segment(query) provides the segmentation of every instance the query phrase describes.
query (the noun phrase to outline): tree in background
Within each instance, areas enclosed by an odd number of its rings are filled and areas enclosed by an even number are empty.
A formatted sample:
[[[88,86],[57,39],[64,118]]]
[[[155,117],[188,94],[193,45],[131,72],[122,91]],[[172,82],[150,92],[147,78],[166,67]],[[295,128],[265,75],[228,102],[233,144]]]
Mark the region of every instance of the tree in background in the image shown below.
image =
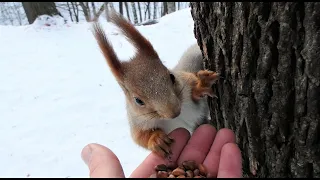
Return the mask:
[[[154,2],[154,6],[153,19],[156,19],[157,17],[157,2]]]
[[[191,11],[194,22],[194,34],[203,53],[206,68],[220,73],[223,78],[214,86],[217,98],[209,100],[212,122],[217,129],[225,127],[233,130],[236,135],[236,140],[243,153],[243,173],[245,177],[295,177],[320,178],[320,62],[319,58],[320,46],[320,3],[316,2],[222,2],[207,3],[191,2]]]
[[[175,2],[167,2],[168,14],[169,14],[176,11],[176,9]]]
[[[22,2],[23,7],[25,11],[29,24],[31,24],[35,21],[38,16],[46,14],[47,15],[51,16],[55,15],[59,15],[61,16],[60,12],[58,11],[54,2]]]
[[[56,6],[57,11],[67,20],[74,22],[79,22],[85,20],[88,22],[97,20],[103,12],[107,11],[114,6],[117,6],[116,11],[123,15],[125,14],[127,19],[135,18],[134,16],[133,3],[137,12],[136,12],[139,23],[136,25],[150,25],[150,22],[158,22],[154,20],[168,13],[168,7],[167,2],[129,2],[131,5],[126,4],[128,8],[124,10],[125,6],[122,4],[125,2],[105,2],[108,6],[104,5],[103,6],[104,2],[54,2],[55,5],[52,4],[50,5]],[[23,7],[22,2],[4,2],[0,4],[0,25],[24,25],[29,24],[27,16],[26,18],[26,13]],[[188,2],[175,2],[174,5],[169,3],[170,9],[175,11],[180,8],[188,8]],[[43,12],[46,14],[57,14],[53,13]],[[39,9],[43,10],[46,8],[41,8]],[[23,4],[29,4],[27,2]],[[109,7],[106,10],[105,7]],[[124,14],[123,11],[127,11]],[[33,3],[38,3],[36,2],[30,2]],[[44,2],[40,2],[39,4]],[[131,20],[134,21],[134,19]]]
[[[141,9],[140,2],[136,2],[138,3],[138,8],[140,20],[141,23],[142,21],[142,13]]]
[[[129,11],[128,2],[124,2],[126,10],[127,16],[129,21],[131,22],[130,14]]]
[[[134,24],[137,24],[138,23],[137,10],[136,12],[135,2],[131,2],[133,15],[134,17]]]
[[[163,5],[162,12],[162,16],[166,16],[164,15],[168,14],[168,9],[167,2],[162,2],[162,7]]]
[[[148,17],[149,21],[151,18],[150,5],[152,3],[148,2],[145,2],[145,8],[146,6],[145,13],[145,20],[147,20],[147,14],[148,12]]]
[[[123,2],[119,2],[119,12],[122,16],[123,14]]]

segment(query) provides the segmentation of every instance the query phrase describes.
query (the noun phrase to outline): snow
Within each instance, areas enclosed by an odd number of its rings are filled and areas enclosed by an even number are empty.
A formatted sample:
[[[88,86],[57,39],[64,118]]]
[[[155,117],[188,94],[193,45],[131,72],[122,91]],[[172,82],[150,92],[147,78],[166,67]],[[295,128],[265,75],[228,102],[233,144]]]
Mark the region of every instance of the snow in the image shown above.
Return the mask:
[[[21,26],[0,26],[0,116],[0,160],[0,177],[88,177],[89,172],[80,155],[82,148],[89,143],[99,143],[108,147],[117,155],[128,177],[150,152],[134,144],[131,138],[126,113],[124,95],[111,73],[90,30],[92,26],[88,23],[69,24],[59,23],[52,26],[45,26],[43,22],[39,21],[31,25]],[[159,20],[158,24],[147,26],[138,26],[139,31],[150,40],[165,65],[170,68],[174,66],[184,51],[192,44],[196,42],[193,32],[193,22],[189,8],[165,16]],[[121,59],[125,60],[133,55],[133,48],[114,26],[105,22],[101,22],[117,53]]]

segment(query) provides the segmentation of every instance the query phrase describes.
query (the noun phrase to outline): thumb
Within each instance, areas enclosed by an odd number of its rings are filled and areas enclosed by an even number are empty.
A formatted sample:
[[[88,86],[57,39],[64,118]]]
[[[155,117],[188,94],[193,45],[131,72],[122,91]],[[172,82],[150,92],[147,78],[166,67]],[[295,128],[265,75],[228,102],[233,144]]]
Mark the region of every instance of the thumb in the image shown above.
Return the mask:
[[[125,178],[124,173],[121,165],[116,155],[109,149],[108,148],[98,144],[89,144],[83,148],[82,153],[81,151],[81,156],[84,162],[87,164],[90,171],[90,177],[93,178],[103,178],[101,177],[108,178]]]

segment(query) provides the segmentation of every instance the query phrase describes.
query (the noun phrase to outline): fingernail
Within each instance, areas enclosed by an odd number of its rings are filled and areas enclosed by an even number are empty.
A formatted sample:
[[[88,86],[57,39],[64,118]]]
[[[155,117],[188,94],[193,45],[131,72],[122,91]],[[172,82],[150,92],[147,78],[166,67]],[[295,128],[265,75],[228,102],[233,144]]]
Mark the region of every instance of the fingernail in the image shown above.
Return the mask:
[[[90,145],[88,145],[84,147],[82,151],[81,156],[84,162],[85,162],[88,166],[91,158],[92,153],[92,149],[91,149]]]

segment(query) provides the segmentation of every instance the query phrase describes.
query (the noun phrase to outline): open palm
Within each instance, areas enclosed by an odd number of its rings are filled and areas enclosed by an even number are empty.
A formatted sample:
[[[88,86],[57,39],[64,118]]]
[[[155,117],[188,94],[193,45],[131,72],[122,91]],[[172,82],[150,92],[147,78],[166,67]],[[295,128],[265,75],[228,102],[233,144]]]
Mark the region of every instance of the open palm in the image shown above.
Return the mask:
[[[181,164],[184,161],[189,160],[193,160],[199,163],[203,163],[206,167],[211,177],[226,178],[240,178],[242,175],[242,170],[241,153],[235,142],[235,135],[230,129],[222,129],[217,132],[213,126],[209,125],[202,125],[193,133],[191,137],[188,131],[182,128],[176,129],[169,134],[175,141],[172,146],[172,152],[171,161]],[[109,149],[98,144],[90,144],[84,148],[82,152],[82,157],[89,167],[90,173],[90,177],[124,177],[123,169],[116,155]],[[151,152],[146,158],[133,172],[130,177],[135,178],[148,178],[154,171],[154,167],[159,164],[166,164],[170,162]],[[89,159],[88,158],[89,152],[91,155]]]

